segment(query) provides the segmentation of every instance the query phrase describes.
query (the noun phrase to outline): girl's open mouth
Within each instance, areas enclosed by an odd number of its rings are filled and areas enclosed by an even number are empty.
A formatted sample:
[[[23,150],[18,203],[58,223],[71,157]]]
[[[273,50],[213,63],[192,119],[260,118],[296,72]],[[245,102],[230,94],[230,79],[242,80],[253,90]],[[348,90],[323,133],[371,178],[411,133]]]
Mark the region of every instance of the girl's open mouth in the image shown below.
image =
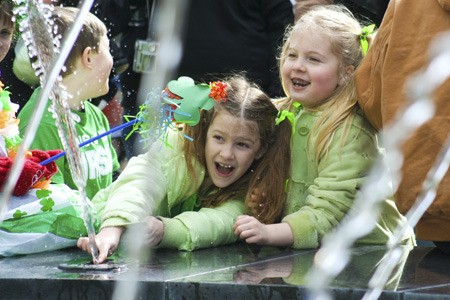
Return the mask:
[[[218,174],[226,176],[230,174],[235,168],[229,165],[225,165],[217,163],[215,163],[216,169]]]

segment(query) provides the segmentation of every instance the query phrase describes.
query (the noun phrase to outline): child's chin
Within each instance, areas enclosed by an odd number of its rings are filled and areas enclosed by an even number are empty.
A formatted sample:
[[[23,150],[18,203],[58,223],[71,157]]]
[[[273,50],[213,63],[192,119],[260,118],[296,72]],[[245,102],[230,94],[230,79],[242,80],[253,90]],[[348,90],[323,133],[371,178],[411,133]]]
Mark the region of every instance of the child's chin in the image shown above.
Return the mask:
[[[214,185],[218,187],[219,188],[225,188],[233,184],[236,180],[231,179],[217,179],[217,178],[213,180]]]
[[[91,95],[90,99],[91,98],[95,98],[100,97],[106,95],[109,91],[109,87],[106,83],[106,86],[101,87],[100,86],[96,92],[95,90],[95,95]]]

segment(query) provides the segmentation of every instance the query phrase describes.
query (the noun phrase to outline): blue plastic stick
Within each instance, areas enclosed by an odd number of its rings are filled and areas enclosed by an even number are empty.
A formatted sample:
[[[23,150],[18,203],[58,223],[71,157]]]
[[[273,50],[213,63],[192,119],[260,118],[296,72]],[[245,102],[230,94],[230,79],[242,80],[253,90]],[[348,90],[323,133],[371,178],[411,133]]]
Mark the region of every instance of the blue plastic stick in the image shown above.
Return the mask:
[[[136,123],[141,119],[137,118],[133,120],[115,127],[101,134],[94,137],[83,142],[77,146],[82,147],[112,133],[117,131],[135,124]],[[45,160],[39,163],[43,166],[51,162],[56,160],[61,157],[65,155],[66,154],[64,151],[60,153]]]

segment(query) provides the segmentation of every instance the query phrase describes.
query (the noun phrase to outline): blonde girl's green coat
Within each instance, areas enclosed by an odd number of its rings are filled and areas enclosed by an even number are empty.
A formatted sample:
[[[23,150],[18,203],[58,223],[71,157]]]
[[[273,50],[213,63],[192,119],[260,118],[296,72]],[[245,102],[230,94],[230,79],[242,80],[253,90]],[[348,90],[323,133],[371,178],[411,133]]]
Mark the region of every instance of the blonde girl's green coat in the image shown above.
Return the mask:
[[[292,147],[291,158],[292,164],[285,207],[282,221],[290,225],[294,238],[293,248],[302,249],[318,247],[323,237],[337,226],[351,209],[357,192],[364,182],[365,178],[378,155],[378,151],[375,134],[372,128],[359,113],[355,114],[345,142],[340,142],[343,131],[342,125],[336,130],[327,149],[327,155],[318,161],[315,157],[315,152],[314,142],[317,137],[310,129],[321,112],[310,112],[303,110],[296,116],[291,145]],[[405,218],[400,214],[392,201],[388,199],[382,203],[382,213],[374,229],[371,233],[357,241],[358,244],[385,244],[393,236],[393,232],[398,225],[405,222]],[[403,240],[404,244],[415,244],[412,230],[405,235]]]

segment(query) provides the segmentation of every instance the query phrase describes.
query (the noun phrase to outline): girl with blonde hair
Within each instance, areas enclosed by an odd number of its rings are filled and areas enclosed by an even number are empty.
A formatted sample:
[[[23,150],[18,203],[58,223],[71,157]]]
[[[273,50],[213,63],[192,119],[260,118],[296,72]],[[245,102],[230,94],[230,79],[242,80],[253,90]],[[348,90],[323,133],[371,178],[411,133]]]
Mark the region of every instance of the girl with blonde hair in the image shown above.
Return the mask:
[[[287,199],[285,204],[281,223],[265,224],[250,216],[240,216],[234,226],[236,235],[248,243],[288,246],[295,248],[315,248],[319,246],[323,237],[337,226],[351,209],[358,190],[364,182],[366,174],[379,154],[374,130],[362,115],[357,103],[353,78],[354,73],[368,47],[368,35],[370,30],[363,28],[350,12],[344,7],[339,5],[318,6],[304,14],[287,33],[280,60],[280,74],[286,97],[277,101],[281,118],[291,119],[294,127],[291,142],[291,172],[287,187]],[[374,230],[366,236],[358,240],[358,244],[385,244],[393,234],[393,229],[406,220],[398,211],[393,201],[387,199],[383,203],[380,216]],[[415,244],[412,231],[405,234],[404,244]],[[265,200],[264,194],[260,193],[258,198]]]

